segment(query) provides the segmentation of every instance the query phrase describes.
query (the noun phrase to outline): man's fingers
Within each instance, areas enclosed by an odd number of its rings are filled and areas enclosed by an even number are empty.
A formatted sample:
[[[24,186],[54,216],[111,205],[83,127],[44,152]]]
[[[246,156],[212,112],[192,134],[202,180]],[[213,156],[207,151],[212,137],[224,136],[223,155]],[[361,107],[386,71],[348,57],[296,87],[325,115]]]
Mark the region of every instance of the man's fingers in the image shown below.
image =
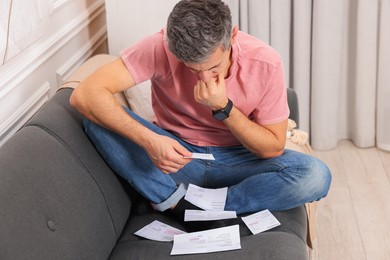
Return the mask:
[[[218,75],[216,83],[218,87],[223,81],[224,83],[225,78],[224,80],[224,77],[222,73],[220,74],[218,74]]]
[[[191,156],[192,153],[189,151],[179,143],[177,143],[174,147],[175,151],[181,156],[177,157],[180,159],[179,161],[175,160],[179,163],[183,163],[185,161],[181,160],[183,159],[183,156]]]
[[[175,173],[184,167],[184,165],[172,162],[170,162],[169,165],[167,165],[161,166],[160,170],[164,173],[167,174],[171,173]]]
[[[193,153],[190,152],[180,144],[177,143],[172,145],[175,152],[172,153],[168,156],[162,161],[160,163],[160,169],[165,173],[171,173],[176,172],[182,168],[189,162],[193,159],[189,158],[184,158],[184,156],[189,156]]]

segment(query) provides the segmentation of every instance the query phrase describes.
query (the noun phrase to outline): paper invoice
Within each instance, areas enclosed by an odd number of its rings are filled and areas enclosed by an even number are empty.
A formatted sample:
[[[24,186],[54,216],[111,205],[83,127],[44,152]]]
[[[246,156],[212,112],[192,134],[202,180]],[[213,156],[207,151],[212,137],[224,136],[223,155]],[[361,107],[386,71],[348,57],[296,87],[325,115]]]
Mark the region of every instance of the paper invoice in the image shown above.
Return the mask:
[[[208,230],[206,231],[196,232],[179,235],[175,235],[171,255],[192,254],[234,250],[241,249],[239,229],[239,225],[232,226]]]
[[[187,233],[183,231],[163,223],[157,220],[156,220],[134,233],[137,235],[151,240],[164,242],[168,242],[173,241],[175,235]]]
[[[227,195],[227,187],[218,189],[210,189],[199,187],[193,184],[189,184],[186,195],[185,194],[185,199],[194,205],[204,210],[212,210],[223,211],[225,206]]]

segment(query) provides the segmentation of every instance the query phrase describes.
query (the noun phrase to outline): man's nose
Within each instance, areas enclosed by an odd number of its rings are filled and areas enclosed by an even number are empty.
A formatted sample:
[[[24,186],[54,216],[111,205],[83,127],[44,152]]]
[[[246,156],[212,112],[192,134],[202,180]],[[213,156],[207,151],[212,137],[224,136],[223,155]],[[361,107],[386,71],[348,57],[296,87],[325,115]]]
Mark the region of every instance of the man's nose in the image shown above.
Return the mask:
[[[210,71],[200,71],[202,72],[198,72],[197,75],[198,79],[206,83],[210,81],[210,80],[213,76],[213,73]]]

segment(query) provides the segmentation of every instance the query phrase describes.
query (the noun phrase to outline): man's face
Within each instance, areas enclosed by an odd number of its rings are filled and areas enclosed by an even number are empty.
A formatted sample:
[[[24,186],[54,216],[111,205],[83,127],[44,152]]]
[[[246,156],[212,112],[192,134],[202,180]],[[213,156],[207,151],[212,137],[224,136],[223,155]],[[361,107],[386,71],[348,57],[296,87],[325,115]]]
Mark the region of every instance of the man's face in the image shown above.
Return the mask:
[[[220,46],[210,57],[206,62],[198,64],[188,63],[184,63],[193,73],[197,75],[198,80],[200,80],[206,83],[210,81],[210,79],[215,78],[221,73],[225,78],[227,74],[230,66],[230,57],[231,47],[224,52]]]

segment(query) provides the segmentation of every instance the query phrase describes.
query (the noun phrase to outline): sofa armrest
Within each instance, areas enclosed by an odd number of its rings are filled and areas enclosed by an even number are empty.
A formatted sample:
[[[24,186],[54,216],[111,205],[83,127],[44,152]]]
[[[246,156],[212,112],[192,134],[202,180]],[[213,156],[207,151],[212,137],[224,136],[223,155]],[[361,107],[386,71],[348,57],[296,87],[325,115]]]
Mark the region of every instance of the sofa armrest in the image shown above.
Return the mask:
[[[100,54],[94,56],[90,58],[85,62],[72,74],[69,77],[58,89],[69,88],[76,88],[80,82],[86,78],[95,71],[102,66],[117,59],[118,57],[106,54]],[[116,98],[120,104],[126,107],[130,107],[123,92],[114,94]]]

